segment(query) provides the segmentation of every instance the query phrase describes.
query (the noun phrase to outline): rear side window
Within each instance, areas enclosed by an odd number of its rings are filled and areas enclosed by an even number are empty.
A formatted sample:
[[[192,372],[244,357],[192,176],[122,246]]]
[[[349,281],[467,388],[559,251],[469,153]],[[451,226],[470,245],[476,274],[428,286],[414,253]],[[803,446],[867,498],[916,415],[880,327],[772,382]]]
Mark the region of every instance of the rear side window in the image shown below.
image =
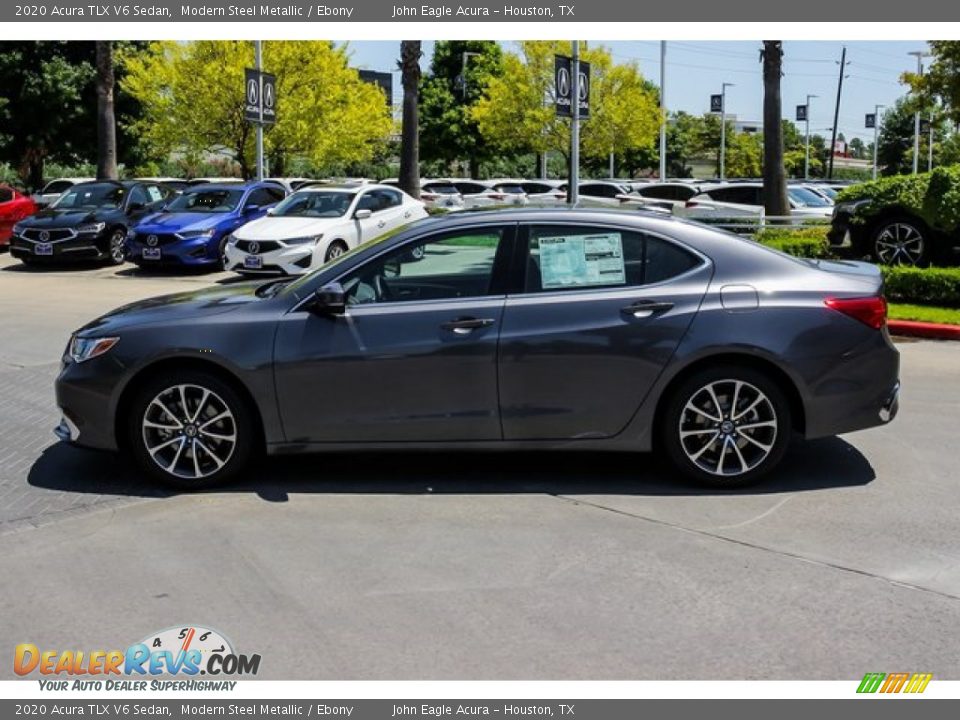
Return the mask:
[[[530,226],[524,274],[524,292],[553,292],[557,291],[638,286],[664,281],[682,274],[700,264],[699,258],[680,246],[666,240],[639,232],[598,227],[576,226]]]

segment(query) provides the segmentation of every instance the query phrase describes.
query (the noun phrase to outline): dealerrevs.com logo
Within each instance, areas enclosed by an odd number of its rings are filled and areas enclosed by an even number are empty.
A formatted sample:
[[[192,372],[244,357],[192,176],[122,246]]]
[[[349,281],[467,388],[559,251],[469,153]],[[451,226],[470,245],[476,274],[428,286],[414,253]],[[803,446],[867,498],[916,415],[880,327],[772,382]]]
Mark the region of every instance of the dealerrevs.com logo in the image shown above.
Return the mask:
[[[110,686],[104,689],[146,689],[143,682],[131,687],[125,682],[108,680],[112,676],[138,677],[177,676],[195,677],[200,676],[253,676],[258,673],[261,658],[259,654],[237,654],[228,640],[216,630],[195,625],[169,628],[152,634],[123,650],[74,650],[42,649],[31,643],[22,643],[16,646],[14,656],[14,671],[19,677],[32,675],[68,677],[89,676],[91,680],[105,677]],[[68,689],[68,681],[57,682],[52,680],[43,683],[46,689]],[[102,689],[81,685],[75,680],[72,687],[76,689]]]

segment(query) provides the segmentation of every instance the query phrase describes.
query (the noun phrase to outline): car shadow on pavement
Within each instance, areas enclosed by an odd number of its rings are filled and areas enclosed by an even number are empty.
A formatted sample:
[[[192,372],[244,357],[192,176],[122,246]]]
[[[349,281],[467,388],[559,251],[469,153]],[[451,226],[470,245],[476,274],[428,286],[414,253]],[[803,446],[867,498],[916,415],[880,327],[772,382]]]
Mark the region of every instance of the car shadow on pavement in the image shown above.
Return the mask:
[[[856,448],[841,438],[830,438],[793,444],[779,469],[755,486],[736,490],[711,489],[688,483],[652,454],[547,451],[541,452],[346,452],[265,458],[255,465],[243,479],[208,491],[253,493],[270,502],[285,502],[288,493],[481,494],[516,494],[693,496],[783,493],[865,485],[876,477],[870,463]],[[48,447],[32,466],[27,479],[30,485],[51,490],[112,496],[169,497],[181,492],[157,484],[119,455],[82,450],[60,443]]]

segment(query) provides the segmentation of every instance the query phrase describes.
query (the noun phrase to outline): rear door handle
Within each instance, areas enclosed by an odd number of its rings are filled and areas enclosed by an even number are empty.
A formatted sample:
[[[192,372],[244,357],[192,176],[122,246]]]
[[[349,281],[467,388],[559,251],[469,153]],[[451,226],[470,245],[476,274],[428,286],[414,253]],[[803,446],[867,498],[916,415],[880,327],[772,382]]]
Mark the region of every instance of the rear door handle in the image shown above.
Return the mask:
[[[484,318],[480,318],[464,317],[441,324],[442,329],[451,331],[455,334],[460,335],[466,335],[478,329],[490,326],[494,324],[494,319]]]
[[[673,307],[673,303],[647,300],[642,300],[621,309],[621,313],[639,319],[650,317],[656,313],[668,311]]]

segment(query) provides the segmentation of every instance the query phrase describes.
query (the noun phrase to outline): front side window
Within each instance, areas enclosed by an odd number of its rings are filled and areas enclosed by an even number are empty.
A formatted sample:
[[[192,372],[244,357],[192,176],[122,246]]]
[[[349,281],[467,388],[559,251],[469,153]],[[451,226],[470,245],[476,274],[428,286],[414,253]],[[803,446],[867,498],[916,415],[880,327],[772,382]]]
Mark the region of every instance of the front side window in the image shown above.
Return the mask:
[[[353,271],[342,281],[349,306],[423,300],[438,300],[484,296],[490,294],[497,251],[502,242],[504,230],[500,228],[462,231],[425,240],[413,245],[408,244],[372,261]]]
[[[134,186],[129,195],[128,208],[140,208],[144,207],[148,204],[148,200],[146,192],[142,186]]]
[[[598,227],[572,226],[531,226],[529,236],[524,288],[528,292],[545,292],[638,286],[662,281],[681,274],[695,267],[700,261],[695,255],[671,242],[639,232]]]

